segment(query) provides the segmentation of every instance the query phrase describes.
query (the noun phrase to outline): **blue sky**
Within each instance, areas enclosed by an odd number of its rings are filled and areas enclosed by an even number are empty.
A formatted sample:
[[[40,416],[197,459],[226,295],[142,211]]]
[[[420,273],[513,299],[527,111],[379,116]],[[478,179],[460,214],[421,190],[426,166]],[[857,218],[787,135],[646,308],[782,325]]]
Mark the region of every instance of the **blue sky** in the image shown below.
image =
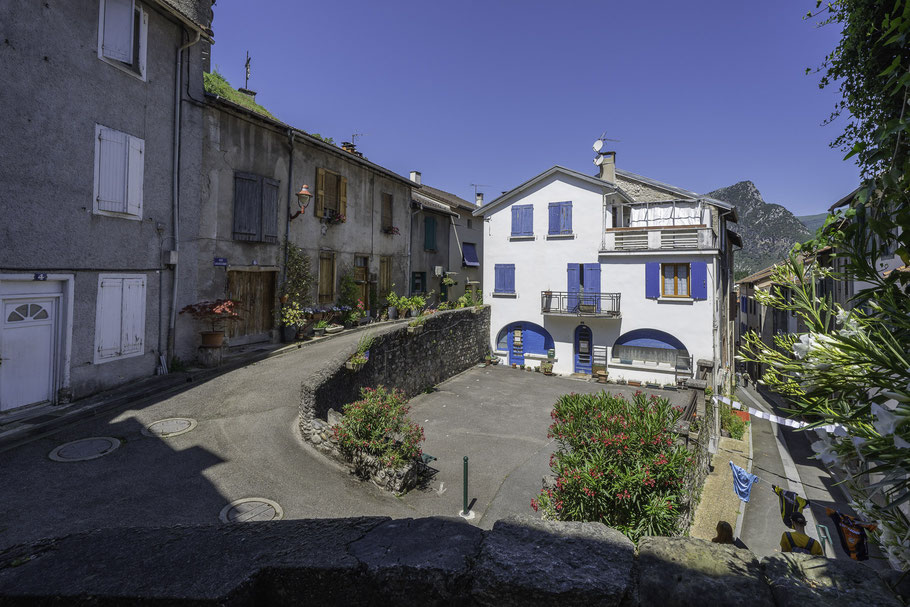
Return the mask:
[[[358,148],[371,160],[401,174],[421,170],[424,183],[473,199],[472,183],[481,184],[488,201],[555,164],[594,174],[592,143],[603,131],[616,140],[617,167],[702,193],[746,179],[754,181],[766,201],[782,204],[797,214],[819,213],[856,186],[858,170],[827,144],[841,131],[842,125],[820,126],[837,101],[836,90],[818,90],[818,75],[805,75],[806,67],[816,67],[839,40],[839,30],[801,19],[816,3],[812,0],[632,2],[616,0],[547,2],[525,1],[388,2],[259,0],[255,3],[223,0],[215,5],[213,64],[235,87],[243,85],[245,51],[252,55],[251,89],[258,91],[257,100],[286,123],[345,142],[359,132]]]

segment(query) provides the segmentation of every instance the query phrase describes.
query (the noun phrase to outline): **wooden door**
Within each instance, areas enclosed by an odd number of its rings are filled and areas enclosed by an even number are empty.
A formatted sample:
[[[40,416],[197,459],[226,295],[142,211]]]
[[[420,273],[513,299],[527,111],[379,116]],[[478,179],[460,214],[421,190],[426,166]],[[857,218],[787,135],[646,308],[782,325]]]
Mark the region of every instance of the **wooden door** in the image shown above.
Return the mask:
[[[228,271],[228,297],[239,302],[240,320],[229,324],[225,334],[230,338],[241,338],[238,343],[257,341],[268,339],[268,334],[274,325],[275,289],[276,271]]]

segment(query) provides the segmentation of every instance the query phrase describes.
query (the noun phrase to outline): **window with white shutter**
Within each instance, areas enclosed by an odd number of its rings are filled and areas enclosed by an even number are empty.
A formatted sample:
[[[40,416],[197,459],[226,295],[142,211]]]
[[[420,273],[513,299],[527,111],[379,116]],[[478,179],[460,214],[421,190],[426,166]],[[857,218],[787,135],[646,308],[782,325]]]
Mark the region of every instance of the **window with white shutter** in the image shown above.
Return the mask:
[[[96,313],[95,364],[144,354],[145,317],[146,313],[146,277],[142,275],[100,275]]]
[[[144,140],[100,125],[96,125],[95,133],[94,192],[93,213],[138,220],[142,218],[142,209],[144,174]]]
[[[110,64],[146,81],[146,50],[148,15],[136,0],[99,0],[99,28],[98,57]]]

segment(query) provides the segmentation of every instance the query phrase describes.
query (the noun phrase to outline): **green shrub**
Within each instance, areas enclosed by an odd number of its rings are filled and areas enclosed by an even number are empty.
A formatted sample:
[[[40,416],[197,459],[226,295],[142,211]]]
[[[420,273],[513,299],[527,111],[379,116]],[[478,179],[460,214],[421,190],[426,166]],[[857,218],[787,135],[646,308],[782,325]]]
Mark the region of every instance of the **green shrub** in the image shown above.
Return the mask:
[[[420,315],[409,322],[409,326],[416,327],[424,325],[428,319],[428,315]]]
[[[744,435],[747,423],[737,415],[733,413],[731,406],[721,401],[720,406],[721,428],[728,431],[733,439],[742,440]]]
[[[404,393],[397,389],[388,390],[381,385],[376,388],[361,388],[361,399],[344,407],[341,422],[332,429],[342,451],[350,456],[356,453],[367,453],[379,458],[383,465],[396,468],[419,457],[422,453],[420,444],[425,438],[423,429],[414,422],[406,417],[409,409]]]
[[[530,504],[535,510],[542,509],[547,518],[575,521],[600,521],[623,532],[634,541],[645,535],[670,535],[679,533],[678,509],[683,500],[684,478],[693,465],[691,454],[683,447],[676,444],[670,430],[682,414],[682,408],[671,406],[667,400],[637,392],[631,400],[605,392],[597,394],[572,394],[561,396],[550,415],[554,419],[547,437],[555,438],[560,446],[550,459],[551,470],[556,477],[556,486],[542,491]]]
[[[359,286],[355,280],[353,270],[349,268],[341,274],[340,281],[338,301],[338,305],[354,309],[358,304],[360,291]]]

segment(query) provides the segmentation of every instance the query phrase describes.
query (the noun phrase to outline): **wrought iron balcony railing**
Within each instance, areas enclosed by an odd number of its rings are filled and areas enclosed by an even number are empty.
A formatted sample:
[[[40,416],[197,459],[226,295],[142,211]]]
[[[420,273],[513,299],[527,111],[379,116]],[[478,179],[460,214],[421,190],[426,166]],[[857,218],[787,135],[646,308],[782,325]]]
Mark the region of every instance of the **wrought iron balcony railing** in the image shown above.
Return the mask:
[[[541,291],[541,314],[614,318],[620,317],[620,293],[595,293],[573,292]]]

